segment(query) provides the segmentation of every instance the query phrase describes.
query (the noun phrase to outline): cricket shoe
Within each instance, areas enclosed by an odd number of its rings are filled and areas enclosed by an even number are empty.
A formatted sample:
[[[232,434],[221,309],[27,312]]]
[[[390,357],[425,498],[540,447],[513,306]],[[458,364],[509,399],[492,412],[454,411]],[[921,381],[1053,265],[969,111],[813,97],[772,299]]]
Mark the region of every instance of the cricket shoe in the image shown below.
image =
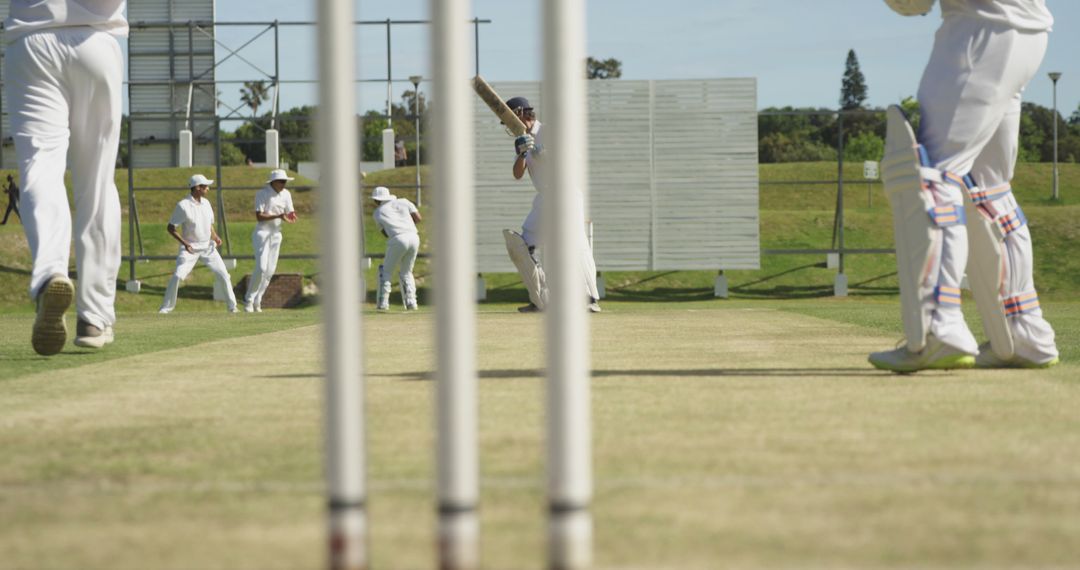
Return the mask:
[[[587,308],[589,312],[593,313],[597,313],[602,312],[602,310],[598,303],[598,300],[590,299]]]
[[[41,289],[37,296],[37,311],[31,339],[33,348],[38,354],[48,356],[60,352],[66,342],[67,332],[65,313],[74,298],[74,284],[64,275],[57,274],[50,278]]]
[[[406,305],[406,310],[409,311],[417,311],[418,309],[418,305],[416,304],[408,304],[410,305]]]
[[[254,308],[252,304],[249,303],[244,305],[244,312],[248,313],[252,313],[254,312]]]
[[[944,343],[931,334],[927,338],[925,347],[921,351],[915,352],[910,351],[905,345],[890,351],[872,353],[868,359],[871,364],[879,369],[900,373],[910,373],[922,370],[943,370],[971,368],[975,366],[975,356]]]
[[[99,349],[106,345],[114,342],[114,334],[112,326],[106,326],[104,330],[81,319],[78,319],[76,329],[76,337],[73,344],[80,347]]]
[[[975,360],[975,366],[978,368],[1012,368],[1035,369],[1044,369],[1057,365],[1060,361],[1058,357],[1054,357],[1049,361],[1042,363],[1037,363],[1019,356],[1015,355],[1008,360],[1002,359],[995,354],[991,348],[989,343],[985,343],[979,346],[979,353]]]
[[[534,304],[529,302],[529,304],[518,308],[517,311],[520,313],[532,313],[543,312]]]

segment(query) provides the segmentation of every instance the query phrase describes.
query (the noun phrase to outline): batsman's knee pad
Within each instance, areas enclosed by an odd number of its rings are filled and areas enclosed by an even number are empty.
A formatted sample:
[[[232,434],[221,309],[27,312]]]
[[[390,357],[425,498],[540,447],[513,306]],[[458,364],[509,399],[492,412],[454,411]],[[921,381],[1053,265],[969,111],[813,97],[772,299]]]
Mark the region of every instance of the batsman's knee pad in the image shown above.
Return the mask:
[[[922,146],[917,143],[913,130],[900,108],[892,105],[887,111],[887,135],[882,177],[885,191],[892,210],[903,325],[909,351],[920,351],[924,346],[935,309],[960,307],[960,290],[941,281],[941,267],[945,242],[943,229],[963,225],[965,220],[961,189],[969,184],[964,178],[930,168],[929,158]]]
[[[1026,225],[1026,218],[1014,197],[1009,184],[985,190],[972,188],[966,203],[970,253],[967,270],[969,280],[983,324],[984,330],[996,355],[1005,361],[1015,355],[1015,344],[1008,320],[1039,310],[1038,297],[1029,275],[1016,280],[1016,273],[1022,271],[1030,272],[1030,260],[1025,260],[1023,267],[1017,267],[1018,262],[1009,251],[1009,244]],[[1027,288],[1023,290],[1014,289],[1017,283],[1023,283]]]
[[[533,250],[519,233],[504,228],[503,232],[508,254],[518,271],[529,293],[530,300],[534,305],[542,310],[546,308],[547,300],[547,291],[545,273],[533,254]]]

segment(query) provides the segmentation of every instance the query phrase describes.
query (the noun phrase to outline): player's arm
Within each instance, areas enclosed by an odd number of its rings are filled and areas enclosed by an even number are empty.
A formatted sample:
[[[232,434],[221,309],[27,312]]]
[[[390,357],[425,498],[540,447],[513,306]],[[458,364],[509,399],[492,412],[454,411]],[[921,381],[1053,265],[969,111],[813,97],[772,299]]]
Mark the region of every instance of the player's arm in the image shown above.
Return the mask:
[[[525,154],[524,153],[517,156],[513,165],[513,175],[516,180],[521,179],[525,173],[527,169]]]
[[[414,223],[419,223],[422,221],[422,217],[419,212],[411,212],[410,215]]]
[[[210,229],[211,237],[212,241],[214,242],[216,246],[220,246],[222,243],[221,237],[220,239],[212,225]]]
[[[269,221],[275,219],[284,219],[285,213],[275,215],[266,213],[259,211],[255,211],[256,217],[258,222]]]
[[[177,227],[173,224],[167,224],[167,230],[170,235],[184,247],[187,252],[193,253],[193,249],[189,243],[184,240],[177,230]]]

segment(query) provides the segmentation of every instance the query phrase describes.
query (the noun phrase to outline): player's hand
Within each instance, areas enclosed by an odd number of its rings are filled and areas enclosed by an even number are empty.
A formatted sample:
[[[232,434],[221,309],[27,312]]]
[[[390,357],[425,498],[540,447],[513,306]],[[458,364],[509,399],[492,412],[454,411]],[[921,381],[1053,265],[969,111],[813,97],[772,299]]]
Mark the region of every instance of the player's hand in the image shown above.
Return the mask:
[[[215,242],[215,246],[220,247],[222,244],[222,240],[219,236],[214,236],[213,239],[214,244]]]
[[[294,212],[289,212],[285,214],[283,218],[286,222],[290,223],[294,223],[297,219],[297,214]]]
[[[194,253],[194,249],[193,248],[190,244],[186,243],[184,245],[183,243],[185,250],[189,253]]]
[[[515,138],[515,152],[519,156],[535,148],[535,138],[530,134],[526,134]]]

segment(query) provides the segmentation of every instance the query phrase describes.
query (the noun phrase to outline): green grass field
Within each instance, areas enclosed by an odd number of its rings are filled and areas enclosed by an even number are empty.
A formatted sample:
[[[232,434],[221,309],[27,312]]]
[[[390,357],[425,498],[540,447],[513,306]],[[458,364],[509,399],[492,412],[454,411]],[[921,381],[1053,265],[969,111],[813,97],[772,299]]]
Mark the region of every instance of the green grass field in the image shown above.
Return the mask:
[[[590,319],[592,331],[596,552],[597,568],[749,568],[1072,567],[1080,564],[1074,541],[1080,522],[1080,415],[1080,346],[1063,342],[1063,365],[1047,371],[970,371],[896,376],[871,370],[864,360],[868,351],[890,347],[897,338],[895,302],[861,299],[666,303],[612,302]],[[204,312],[123,315],[116,344],[102,352],[69,349],[51,360],[35,356],[27,345],[31,315],[6,315],[0,338],[1,390],[0,568],[316,568],[322,565],[321,346],[316,309],[224,317]],[[372,568],[434,567],[432,312],[418,313],[365,314]],[[543,568],[542,320],[504,305],[483,305],[479,317],[483,559],[487,568]],[[1047,307],[1061,339],[1080,339],[1080,303],[1049,303]]]
[[[1080,262],[1074,256],[1080,168],[1062,165],[1063,201],[1047,201],[1048,165],[1020,165],[1016,184],[1036,238],[1036,280],[1064,362],[1047,371],[957,371],[898,376],[872,370],[866,353],[891,348],[901,336],[894,259],[886,255],[848,257],[851,297],[832,298],[833,271],[818,256],[765,256],[760,271],[730,271],[731,300],[712,299],[713,272],[608,273],[604,312],[590,317],[592,333],[596,567],[602,569],[833,568],[1080,568],[1080,454]],[[182,289],[176,313],[155,315],[172,261],[137,263],[143,294],[118,293],[117,342],[98,353],[70,346],[54,358],[37,357],[28,341],[34,314],[24,291],[30,266],[20,226],[0,228],[0,568],[214,568],[314,568],[323,567],[322,332],[318,305],[230,316],[211,297],[211,275],[200,267]],[[489,302],[478,305],[483,565],[499,570],[543,568],[543,318],[513,311],[527,297],[513,275],[489,275]],[[363,316],[372,568],[409,569],[435,567],[433,312],[375,314],[369,304]],[[762,248],[829,247],[835,189],[762,186]],[[891,247],[891,217],[878,185],[848,184],[845,190],[847,247]],[[144,249],[154,255],[175,253],[162,224],[182,191],[140,194]],[[314,194],[296,186],[301,222],[286,228],[284,253],[315,251]],[[234,253],[250,253],[247,190],[225,190]],[[762,181],[835,178],[835,164],[763,165]],[[267,173],[242,168],[225,170],[225,186],[259,185]],[[146,187],[186,181],[186,171],[141,172]],[[282,260],[279,270],[319,280],[314,261]],[[369,176],[368,184],[409,183],[411,168]],[[430,275],[426,261],[417,267],[422,302],[429,297]],[[964,308],[977,337],[983,337],[970,297]],[[240,260],[233,281],[251,270],[251,261]],[[369,251],[381,251],[381,237],[368,234]]]

